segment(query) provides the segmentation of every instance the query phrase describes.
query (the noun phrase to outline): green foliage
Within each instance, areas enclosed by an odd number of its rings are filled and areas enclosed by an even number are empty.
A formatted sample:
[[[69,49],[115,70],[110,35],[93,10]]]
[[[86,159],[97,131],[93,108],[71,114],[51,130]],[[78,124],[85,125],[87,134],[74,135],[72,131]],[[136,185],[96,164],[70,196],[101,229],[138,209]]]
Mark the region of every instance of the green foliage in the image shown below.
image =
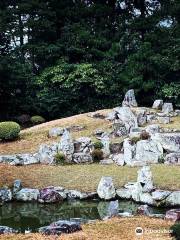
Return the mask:
[[[66,162],[66,158],[63,152],[59,152],[54,156],[55,162],[57,165],[64,165]]]
[[[177,83],[171,83],[169,84],[165,84],[162,88],[161,93],[162,91],[162,96],[165,98],[172,100],[170,101],[174,100],[176,101],[178,100],[180,104],[180,83],[178,84],[179,83],[175,84]]]
[[[163,155],[158,159],[158,163],[163,164],[164,164],[165,160]]]
[[[20,125],[15,122],[8,121],[6,122],[0,122],[0,139],[3,140],[12,140],[16,139],[19,135],[20,131]]]
[[[95,143],[93,144],[95,149],[102,149],[103,147],[103,143],[100,141],[95,141],[97,142],[93,142]]]
[[[171,235],[176,238],[174,239],[176,240],[180,240],[180,223],[176,222],[175,221],[174,225],[172,225],[170,229],[173,231]]]
[[[40,124],[45,122],[45,119],[41,116],[32,116],[30,120],[33,125],[35,125]]]
[[[94,162],[98,162],[103,159],[103,151],[100,149],[94,149],[92,152],[92,157]]]

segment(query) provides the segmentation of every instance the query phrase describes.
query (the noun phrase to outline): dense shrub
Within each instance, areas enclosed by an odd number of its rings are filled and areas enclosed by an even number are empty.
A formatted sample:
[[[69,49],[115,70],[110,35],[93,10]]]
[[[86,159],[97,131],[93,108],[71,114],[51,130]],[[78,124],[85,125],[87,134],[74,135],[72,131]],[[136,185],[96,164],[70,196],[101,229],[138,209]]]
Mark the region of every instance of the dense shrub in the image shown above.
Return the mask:
[[[103,147],[103,143],[100,141],[96,141],[94,144],[94,148],[97,149],[102,149]]]
[[[21,114],[23,115],[18,116],[16,119],[18,123],[22,125],[26,124],[30,122],[30,117],[31,119],[30,115],[26,114]]]
[[[20,127],[18,123],[9,121],[7,122],[1,122],[0,125],[0,139],[3,140],[12,140],[18,137],[20,131]]]
[[[140,135],[141,140],[146,140],[150,138],[150,134],[148,132],[144,131],[142,131]]]
[[[103,159],[103,151],[100,149],[94,149],[92,152],[92,157],[94,162],[98,162]]]
[[[176,238],[173,239],[180,240],[180,223],[179,222],[175,222],[177,223],[174,223],[173,227],[172,225],[170,229],[172,230],[172,231],[171,235]]]
[[[41,116],[37,116],[39,115],[35,116],[32,116],[30,120],[33,125],[40,124],[45,122],[45,119]]]
[[[63,152],[59,152],[54,156],[55,162],[57,165],[64,165],[66,162],[66,158]]]

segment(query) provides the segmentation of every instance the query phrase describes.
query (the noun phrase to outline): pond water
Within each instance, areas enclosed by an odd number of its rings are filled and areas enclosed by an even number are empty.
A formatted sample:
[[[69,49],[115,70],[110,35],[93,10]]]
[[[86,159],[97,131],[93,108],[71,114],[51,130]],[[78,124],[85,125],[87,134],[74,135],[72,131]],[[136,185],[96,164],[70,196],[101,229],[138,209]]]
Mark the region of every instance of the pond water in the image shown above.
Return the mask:
[[[83,222],[85,222],[88,220],[92,220],[101,219],[107,216],[109,204],[111,202],[105,202],[96,200],[86,201],[79,201],[66,201],[62,203],[54,204],[48,204],[30,203],[26,203],[14,202],[5,204],[2,206],[0,206],[0,225],[3,225],[11,227],[22,232],[28,229],[35,233],[39,227],[46,226],[57,220],[72,220],[78,218]],[[119,212],[130,212],[135,214],[139,205],[131,201],[119,201]],[[151,213],[164,213],[168,209],[151,208]]]

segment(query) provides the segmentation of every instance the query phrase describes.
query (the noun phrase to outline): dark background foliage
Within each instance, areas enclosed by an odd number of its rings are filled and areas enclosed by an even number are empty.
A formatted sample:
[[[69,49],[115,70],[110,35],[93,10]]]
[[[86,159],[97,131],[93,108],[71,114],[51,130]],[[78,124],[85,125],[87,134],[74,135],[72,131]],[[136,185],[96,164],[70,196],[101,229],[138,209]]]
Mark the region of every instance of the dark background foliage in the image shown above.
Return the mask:
[[[138,101],[142,105],[151,105],[154,99],[159,98],[173,102],[177,107],[180,102],[180,6],[179,0],[108,0],[0,0],[0,7],[0,116],[1,120],[9,119],[22,114],[40,114],[47,119],[53,119],[82,112],[119,105],[126,90],[134,87]]]

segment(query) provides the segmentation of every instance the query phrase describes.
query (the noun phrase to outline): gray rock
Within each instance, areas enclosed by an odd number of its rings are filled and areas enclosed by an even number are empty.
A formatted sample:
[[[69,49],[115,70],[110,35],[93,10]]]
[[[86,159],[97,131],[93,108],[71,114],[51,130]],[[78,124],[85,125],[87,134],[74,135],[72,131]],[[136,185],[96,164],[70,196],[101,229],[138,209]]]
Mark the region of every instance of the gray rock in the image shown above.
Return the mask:
[[[152,140],[141,140],[137,142],[136,149],[135,160],[137,161],[141,161],[149,164],[154,163],[158,163],[158,161],[163,155],[163,149],[160,143],[156,141]]]
[[[103,134],[101,138],[101,141],[103,145],[102,152],[103,150],[103,156],[105,157],[109,157],[110,153],[110,139],[108,135],[109,134]]]
[[[13,186],[13,194],[14,194],[21,190],[22,186],[22,184],[21,180],[15,180]]]
[[[118,154],[114,154],[112,157],[112,159],[117,165],[122,166],[125,164],[124,158],[124,154],[120,153]]]
[[[155,109],[161,110],[163,105],[163,100],[157,99],[159,100],[155,100],[153,104],[152,108]]]
[[[113,110],[115,111],[117,115],[117,119],[123,123],[121,124],[124,124],[126,128],[127,132],[130,132],[130,129],[133,127],[138,127],[137,117],[134,114],[129,107],[118,107]]]
[[[112,159],[104,159],[100,161],[100,164],[105,165],[109,165],[114,163]]]
[[[135,97],[134,91],[135,90],[131,89],[127,91],[125,95],[124,99],[122,103],[122,106],[135,107],[137,107],[137,103]]]
[[[90,153],[74,153],[73,156],[73,162],[78,164],[85,163],[92,163],[93,161],[92,157]]]
[[[161,132],[160,131],[160,126],[157,124],[151,124],[153,125],[148,125],[145,129],[146,133],[147,132],[151,135],[157,133]]]
[[[129,135],[130,138],[134,138],[135,137],[139,138],[143,130],[144,129],[139,127],[137,128],[131,128]]]
[[[12,200],[12,193],[10,189],[6,188],[1,188],[0,191],[0,203],[3,202],[1,203],[5,202],[8,202]]]
[[[131,199],[132,195],[131,191],[130,190],[125,188],[120,188],[122,189],[117,189],[116,192],[117,196],[122,199]]]
[[[55,203],[63,201],[63,199],[64,199],[59,191],[58,191],[53,187],[46,187],[48,188],[41,189],[39,192],[38,201],[41,203]]]
[[[18,201],[25,201],[23,202],[30,201],[37,201],[39,196],[39,190],[37,189],[25,188],[23,188],[15,194],[14,198]]]
[[[16,166],[22,165],[26,165],[35,164],[39,163],[39,155],[37,154],[18,154],[14,155],[4,155],[0,156],[0,162],[7,163],[11,165],[18,165]]]
[[[74,144],[70,135],[69,131],[66,129],[65,129],[60,141],[58,148],[58,150],[63,152],[65,154],[67,161],[68,162],[72,162],[72,158],[74,151]]]
[[[156,134],[152,136],[152,138],[161,144],[164,150],[166,150],[168,152],[180,152],[180,133],[156,133]]]
[[[109,149],[110,147],[110,153],[112,154],[116,154],[121,153],[123,144],[121,141],[120,143],[118,142],[114,143],[110,143]]]
[[[146,110],[144,109],[138,108],[140,109],[136,110],[136,114],[137,118],[138,126],[143,126],[147,123],[147,119]]]
[[[49,137],[55,137],[62,136],[64,132],[64,129],[59,127],[55,127],[57,128],[53,128],[49,130]]]
[[[150,212],[149,206],[146,204],[144,205],[140,205],[137,210],[137,214],[149,216]]]
[[[114,136],[120,137],[121,136],[125,136],[129,133],[128,132],[124,123],[123,124],[121,120],[119,121],[120,120],[115,120],[113,124],[113,132]]]
[[[101,135],[105,133],[104,130],[100,129],[96,129],[93,133],[93,135],[95,135],[97,137],[101,137]]]
[[[139,197],[140,201],[140,202],[150,205],[155,205],[155,201],[153,199],[151,194],[147,192],[143,192],[145,193],[141,193]]]
[[[99,183],[97,190],[98,196],[102,199],[108,200],[113,199],[116,195],[116,193],[114,185],[111,177],[102,177]]]
[[[180,191],[175,191],[171,193],[166,199],[166,205],[169,206],[180,206]]]
[[[164,116],[160,117],[157,117],[158,122],[162,124],[169,124],[171,120],[169,116],[163,117]]]
[[[58,150],[58,145],[56,144],[49,146],[45,144],[41,144],[43,145],[40,145],[39,152],[38,151],[40,163],[45,164],[53,164],[54,162],[54,156],[57,154]]]
[[[92,147],[92,143],[91,138],[87,137],[79,137],[81,138],[76,139],[74,143],[74,149],[75,153],[80,153],[78,152],[85,153],[91,153],[93,145]]]
[[[153,183],[152,174],[149,166],[146,166],[142,167],[139,171],[138,169],[138,174],[137,181],[142,187],[142,191],[145,192],[150,192],[152,191],[154,187],[153,188]]]
[[[130,139],[125,139],[123,144],[124,154],[124,161],[127,165],[131,165],[134,159],[136,147],[135,145],[132,145]]]
[[[61,235],[63,233],[71,233],[82,230],[80,223],[74,221],[60,220],[58,221],[53,223],[48,226],[39,228],[39,232],[46,235]]]
[[[79,199],[83,200],[88,199],[92,199],[96,197],[97,195],[97,193],[95,192],[81,192],[77,190],[67,190],[67,195],[69,199]]]
[[[170,164],[175,165],[180,165],[180,152],[173,152],[175,153],[170,153],[165,156],[165,164],[172,165]]]
[[[152,198],[157,201],[161,201],[168,197],[169,196],[171,192],[170,191],[158,190],[158,189],[152,192]]]
[[[178,115],[176,116],[180,116],[180,109],[176,109],[178,110],[175,110],[175,113]]]
[[[173,107],[172,103],[164,103],[162,107],[162,112],[167,113],[167,114],[173,112]]]

